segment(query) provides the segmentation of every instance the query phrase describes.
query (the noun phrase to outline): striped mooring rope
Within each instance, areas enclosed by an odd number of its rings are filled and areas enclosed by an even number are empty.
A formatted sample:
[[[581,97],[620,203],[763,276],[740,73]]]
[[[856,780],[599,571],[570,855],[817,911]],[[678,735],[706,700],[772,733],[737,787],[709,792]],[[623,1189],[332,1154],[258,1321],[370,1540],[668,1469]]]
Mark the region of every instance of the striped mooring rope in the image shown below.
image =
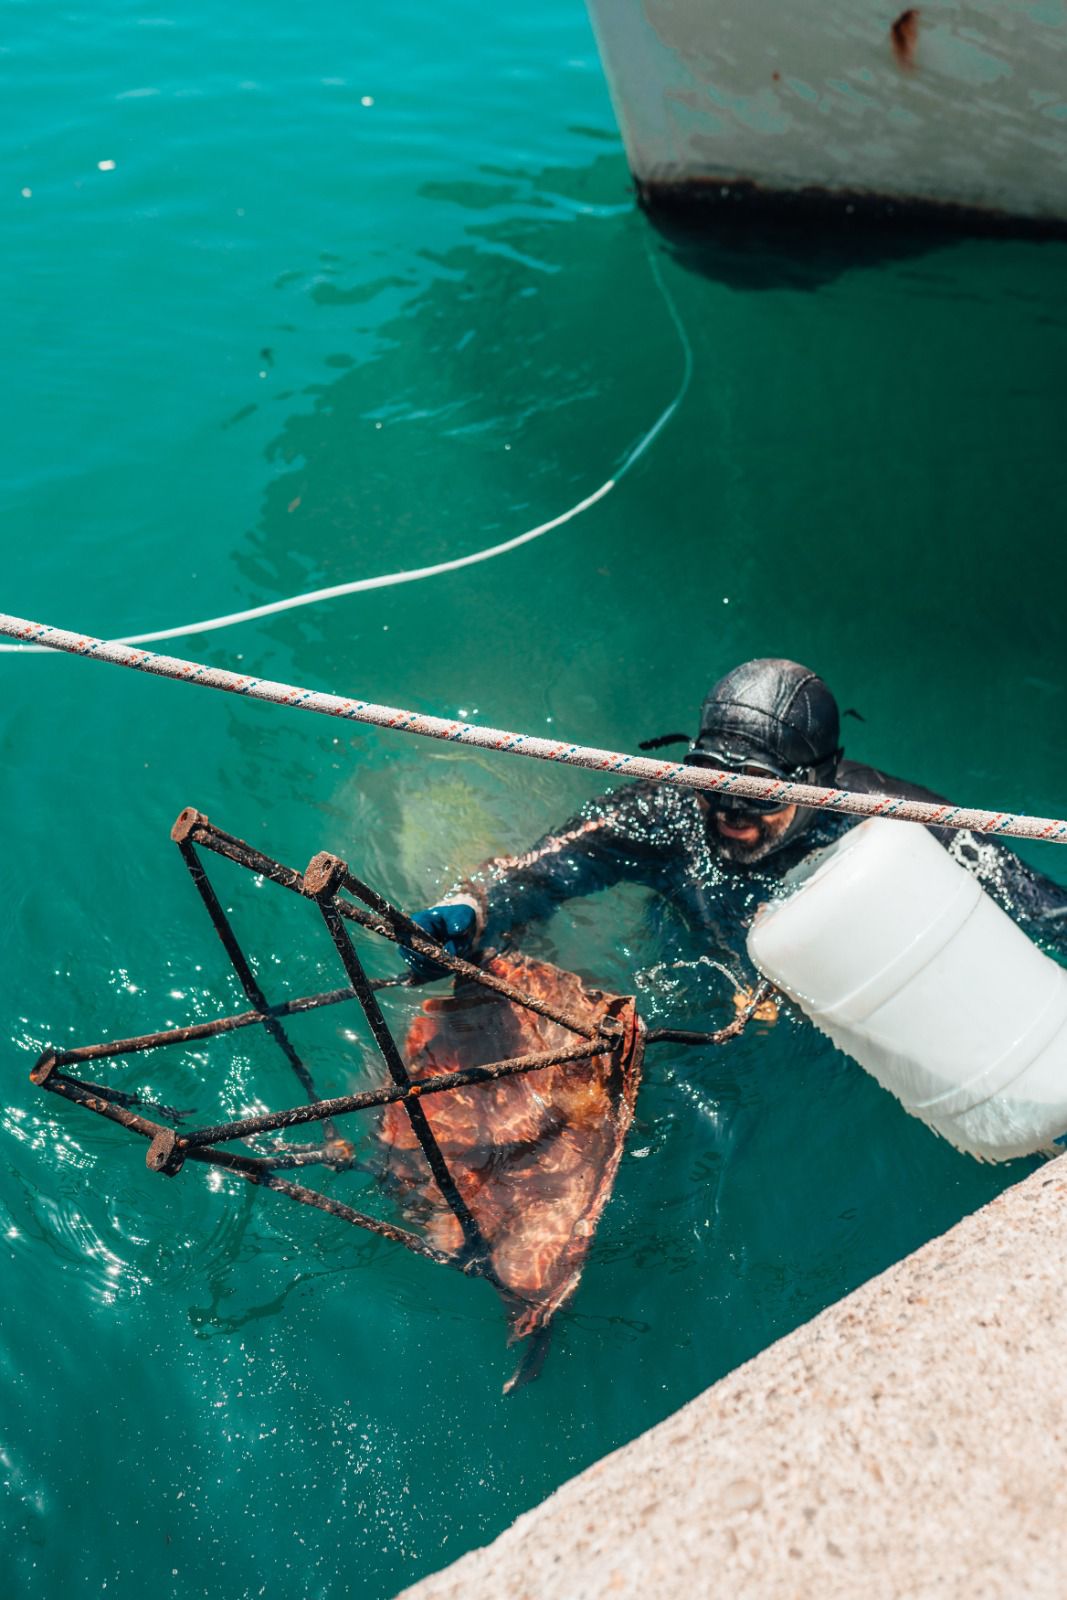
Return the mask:
[[[466,745],[561,763],[622,777],[657,781],[690,788],[867,817],[876,816],[985,834],[1067,843],[1067,820],[867,794],[756,777],[662,761],[446,719],[254,677],[64,630],[0,613],[0,632],[23,642],[164,677],[347,720]]]

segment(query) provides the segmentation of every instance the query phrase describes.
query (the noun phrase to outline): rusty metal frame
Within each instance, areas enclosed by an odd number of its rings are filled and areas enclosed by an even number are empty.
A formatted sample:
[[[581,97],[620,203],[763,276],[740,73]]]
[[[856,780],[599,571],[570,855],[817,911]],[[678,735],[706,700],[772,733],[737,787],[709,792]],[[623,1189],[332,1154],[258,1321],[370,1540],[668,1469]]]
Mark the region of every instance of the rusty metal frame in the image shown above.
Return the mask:
[[[148,1139],[147,1168],[172,1178],[187,1161],[215,1166],[399,1244],[424,1257],[497,1282],[485,1239],[457,1186],[420,1102],[424,1097],[618,1051],[623,1040],[620,1022],[608,1016],[595,1027],[442,948],[416,923],[355,876],[342,859],[322,851],[302,874],[216,827],[193,807],[181,811],[170,832],[252,1009],[207,1022],[42,1054],[29,1075],[36,1085]],[[442,967],[551,1020],[577,1036],[576,1044],[413,1081],[379,1006],[376,992],[409,983],[407,978],[370,979],[366,973],[348,929],[349,923],[416,951]],[[307,1100],[282,1110],[189,1130],[177,1126],[185,1113],[141,1100],[132,1093],[70,1075],[67,1066],[205,1040],[259,1024],[282,1050]],[[439,1250],[415,1233],[366,1214],[323,1193],[279,1176],[281,1171],[315,1164],[340,1172],[358,1166],[354,1146],[337,1133],[336,1118],[393,1103],[402,1104],[438,1187],[461,1227],[465,1248],[458,1258]],[[200,850],[204,849],[316,903],[348,979],[346,987],[270,1004],[207,874]],[[310,1071],[288,1037],[283,1018],[354,999],[359,1003],[391,1081],[377,1088],[325,1099],[319,1096]],[[771,988],[762,983],[738,1018],[717,1032],[699,1033],[668,1029],[650,1030],[645,1041],[719,1045],[739,1035]],[[313,1145],[276,1144],[268,1153],[241,1153],[219,1147],[311,1122],[320,1122],[324,1139]],[[150,1109],[167,1120],[162,1122],[143,1114]]]

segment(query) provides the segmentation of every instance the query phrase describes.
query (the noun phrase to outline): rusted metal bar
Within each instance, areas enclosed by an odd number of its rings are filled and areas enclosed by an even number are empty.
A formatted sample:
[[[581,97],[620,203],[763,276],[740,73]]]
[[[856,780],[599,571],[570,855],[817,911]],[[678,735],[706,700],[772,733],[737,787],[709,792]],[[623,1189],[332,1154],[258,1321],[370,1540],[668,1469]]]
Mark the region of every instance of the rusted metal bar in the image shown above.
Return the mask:
[[[270,1006],[259,982],[235,935],[232,925],[210,881],[190,836],[195,825],[187,810],[183,810],[172,827],[171,834],[248,1000],[264,1018],[264,1027],[282,1051],[309,1100],[320,1099],[311,1073],[297,1051],[278,1017],[272,1014]],[[326,1139],[335,1138],[336,1130],[324,1120],[323,1132]]]
[[[734,1022],[723,1029],[711,1032],[677,1029],[666,1027],[649,1029],[645,1044],[673,1043],[697,1046],[704,1045],[718,1045],[736,1036],[740,1031]]]
[[[758,1009],[774,992],[772,983],[763,979],[752,992],[749,1002],[732,1022],[713,1032],[706,1032],[676,1029],[666,1027],[649,1030],[646,1036],[646,1044],[666,1042],[694,1045],[719,1045],[739,1036],[743,1031]]]
[[[341,886],[373,908],[375,915],[340,898],[335,902],[341,916],[395,943],[411,948],[449,970],[555,1022],[582,1037],[592,1038],[596,1030],[567,1013],[551,1006],[471,962],[450,954],[409,918],[350,873],[345,866],[346,881]],[[293,891],[309,897],[305,876],[262,854],[253,847],[218,828],[192,807],[182,812],[175,827],[188,817],[188,836],[197,843]]]
[[[475,1275],[490,1276],[484,1271],[480,1262],[474,1259],[462,1264],[417,1235],[397,1226],[369,1216],[320,1192],[275,1176],[268,1172],[251,1173],[243,1172],[248,1181],[286,1196],[294,1201],[320,1210],[331,1216],[379,1235],[441,1265],[456,1267]]]
[[[348,1141],[339,1137],[333,1141],[311,1145],[288,1145],[280,1143],[274,1146],[269,1153],[252,1157],[264,1170],[273,1171],[289,1170],[305,1166],[322,1165],[336,1171],[356,1170],[373,1174],[373,1169],[355,1158],[355,1147]]]
[[[610,1046],[599,1040],[484,1065],[461,1069],[412,1082],[394,1084],[313,1104],[301,1105],[184,1133],[181,1138],[189,1145],[225,1143],[295,1126],[327,1116],[335,1118],[359,1111],[395,1103],[413,1102],[429,1095],[528,1073],[559,1064],[580,1061],[609,1051]]]
[[[101,1097],[98,1086],[70,1079],[54,1069],[43,1082],[43,1087],[106,1118],[151,1141],[147,1161],[151,1169],[173,1176],[178,1172],[185,1159],[227,1170],[259,1186],[271,1189],[299,1203],[308,1205],[402,1245],[415,1253],[444,1265],[458,1265],[453,1259],[413,1233],[360,1212],[319,1192],[277,1177],[263,1163],[267,1158],[256,1158],[205,1147],[183,1149],[179,1160],[172,1155],[177,1141],[174,1130],[159,1125]],[[474,1261],[467,1264],[466,1271],[481,1271],[479,1264]]]
[[[71,1078],[67,1081],[79,1084],[113,1104],[131,1110],[137,1108],[160,1115],[170,1122],[180,1122],[192,1114],[191,1110],[182,1110],[146,1099],[134,1093],[103,1085],[83,1083],[80,1079]],[[33,1072],[38,1071],[44,1063],[49,1070],[60,1063],[58,1057],[47,1054],[39,1057]],[[32,1081],[47,1081],[34,1079],[31,1072]]]
[[[409,1073],[373,993],[370,989],[361,963],[337,908],[336,895],[347,873],[347,864],[323,851],[313,859],[304,875],[305,893],[315,899],[364,1013],[390,1076],[398,1086],[409,1087],[411,1082]],[[416,1101],[407,1101],[404,1108],[438,1187],[461,1227],[468,1256],[488,1266],[489,1251],[476,1220],[456,1185],[421,1105]]]
[[[354,998],[354,991],[348,987],[313,996],[303,997],[268,1008],[267,1013],[256,1010],[228,1016],[205,1022],[123,1039],[108,1041],[55,1052],[56,1065],[63,1066],[85,1061],[145,1052],[168,1045],[190,1043],[265,1022],[272,1016],[285,1016],[337,1003]]]
[[[293,869],[265,855],[254,847],[219,828],[205,815],[193,807],[186,807],[180,814],[174,825],[175,829],[181,829],[190,839],[265,878],[299,894],[304,894],[303,875]]]
[[[566,1011],[551,1005],[461,958],[451,956],[412,919],[357,878],[346,866],[342,888],[364,902],[377,916],[372,920],[358,913],[358,908],[351,906],[346,914],[341,901],[342,912],[371,930],[435,960],[458,974],[469,977],[520,1005],[584,1037],[593,1037],[596,1030]]]
[[[284,1195],[296,1202],[318,1209],[338,1219],[402,1245],[413,1252],[443,1265],[458,1265],[452,1258],[412,1232],[362,1212],[321,1192],[276,1176],[270,1167],[262,1165],[256,1158],[242,1157],[231,1152],[202,1148],[188,1153],[189,1159],[228,1170],[254,1184]],[[171,1170],[162,1164],[158,1169],[165,1172]],[[471,1263],[472,1270],[478,1270],[477,1263]]]
[[[173,1130],[107,1098],[106,1087],[66,1077],[56,1066],[55,1058],[46,1056],[39,1060],[29,1075],[35,1084],[76,1103],[150,1140],[162,1133],[173,1133]]]
[[[346,987],[309,996],[298,997],[269,1007],[266,1013],[255,1010],[216,1019],[212,1021],[175,1028],[119,1040],[101,1042],[52,1053],[58,1067],[85,1061],[145,1052],[169,1045],[189,1043],[266,1022],[269,1017],[284,1017],[355,999],[354,989]],[[371,988],[377,991],[386,988],[408,986],[409,980],[402,976],[398,978],[369,980]]]

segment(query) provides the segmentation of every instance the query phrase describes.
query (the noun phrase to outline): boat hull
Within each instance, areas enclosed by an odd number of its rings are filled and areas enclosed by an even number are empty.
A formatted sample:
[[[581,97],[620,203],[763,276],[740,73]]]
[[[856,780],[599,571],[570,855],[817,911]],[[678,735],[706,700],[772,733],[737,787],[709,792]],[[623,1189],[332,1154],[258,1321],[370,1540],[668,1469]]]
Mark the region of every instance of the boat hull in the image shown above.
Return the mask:
[[[872,0],[589,0],[589,7],[633,175],[642,198],[651,206],[725,205],[730,208],[929,216],[969,227],[1067,231],[1067,4],[1062,0],[941,0],[901,11]]]

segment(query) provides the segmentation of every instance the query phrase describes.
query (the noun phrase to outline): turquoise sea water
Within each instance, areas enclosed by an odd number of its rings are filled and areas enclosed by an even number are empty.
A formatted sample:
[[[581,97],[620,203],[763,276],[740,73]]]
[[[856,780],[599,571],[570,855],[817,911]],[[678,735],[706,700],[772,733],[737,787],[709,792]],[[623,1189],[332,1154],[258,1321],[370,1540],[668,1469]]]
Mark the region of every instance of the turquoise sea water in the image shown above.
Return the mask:
[[[747,655],[788,654],[815,665],[867,721],[848,724],[850,751],[972,802],[1064,814],[1065,247],[901,239],[865,245],[746,237],[699,245],[658,232],[636,209],[593,43],[579,0],[493,9],[466,4],[263,5],[153,13],[112,0],[92,10],[10,4],[0,49],[6,115],[0,133],[6,369],[3,439],[4,609],[112,636],[176,624],[352,578],[425,565],[502,540],[563,511],[601,485],[679,389],[684,355],[652,258],[693,348],[694,378],[679,412],[615,492],[574,523],[490,564],[174,643],[175,652],[318,688],[620,748],[692,721],[708,682]],[[145,1172],[143,1144],[31,1089],[25,1075],[39,1049],[214,1015],[243,1005],[167,834],[185,803],[298,867],[324,846],[410,907],[491,852],[525,844],[596,790],[588,776],[344,726],[68,659],[2,657],[6,955],[0,1191],[5,1306],[0,1337],[0,1516],[7,1594],[384,1596],[494,1534],[554,1486],[969,1210],[1026,1170],[983,1168],[940,1143],[819,1037],[786,1021],[711,1056],[651,1052],[635,1130],[581,1287],[539,1381],[507,1401],[499,1391],[512,1366],[493,1292],[279,1199]],[[649,928],[641,893],[625,891],[574,906],[531,946],[640,997],[648,1016],[701,1027],[727,1015],[723,986],[676,931]],[[284,1064],[250,1036],[113,1070],[171,1103],[235,1112],[293,1098]],[[218,880],[273,995],[341,981],[312,908],[221,871]],[[355,1019],[335,1010],[293,1027],[328,1092],[378,1077]],[[1023,853],[1063,881],[1067,856],[1032,846]]]

